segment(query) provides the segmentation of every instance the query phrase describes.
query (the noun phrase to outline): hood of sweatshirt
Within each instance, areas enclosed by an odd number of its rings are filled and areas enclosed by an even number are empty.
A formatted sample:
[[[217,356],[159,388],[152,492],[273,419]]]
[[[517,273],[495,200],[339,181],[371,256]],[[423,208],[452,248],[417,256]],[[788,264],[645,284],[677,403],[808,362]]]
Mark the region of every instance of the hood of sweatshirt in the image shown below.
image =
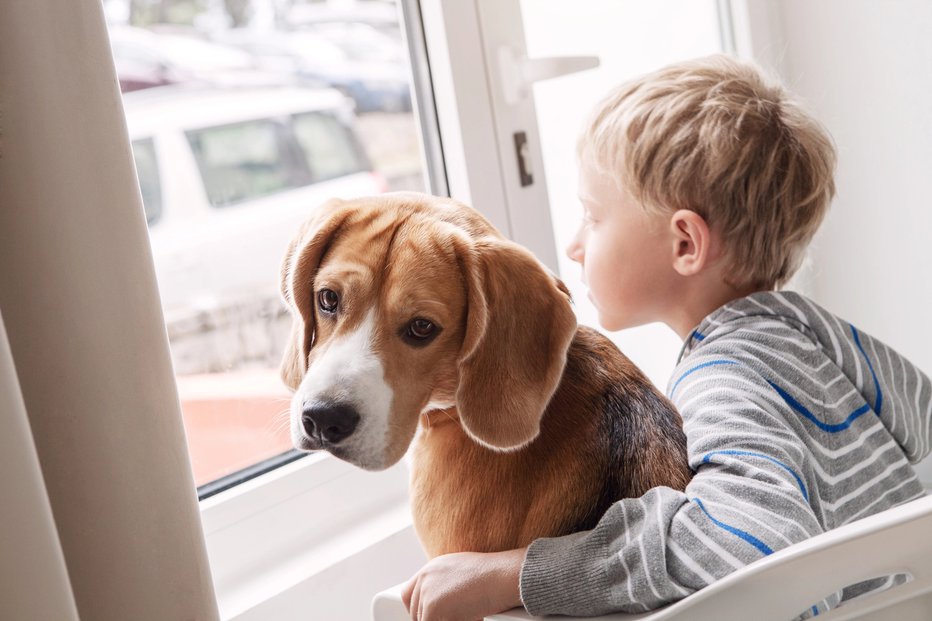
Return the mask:
[[[691,353],[753,322],[757,329],[766,330],[766,324],[756,320],[770,318],[792,327],[821,348],[838,369],[859,392],[870,409],[880,417],[897,438],[913,463],[930,452],[932,420],[932,382],[919,368],[884,343],[874,338],[798,293],[786,291],[775,292],[758,292],[728,303],[709,314],[689,335],[680,353],[678,364]],[[909,434],[910,429],[925,432]]]

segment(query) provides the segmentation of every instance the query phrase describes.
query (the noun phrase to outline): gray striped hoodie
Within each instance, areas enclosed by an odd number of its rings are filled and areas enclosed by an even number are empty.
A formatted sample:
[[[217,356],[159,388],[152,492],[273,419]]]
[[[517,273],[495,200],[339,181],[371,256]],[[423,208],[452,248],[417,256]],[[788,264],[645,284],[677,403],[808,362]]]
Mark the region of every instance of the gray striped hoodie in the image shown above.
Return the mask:
[[[924,495],[912,465],[928,454],[932,443],[932,384],[927,376],[893,350],[795,292],[760,292],[728,303],[705,318],[685,342],[667,392],[683,416],[690,464],[696,475],[683,493],[664,487],[613,504],[593,530],[533,542],[526,555],[520,582],[522,602],[531,614],[597,615],[614,611],[645,612],[680,599],[739,568],[803,539]],[[801,617],[817,615],[845,599],[895,584],[900,578],[888,577],[853,586],[812,605]]]

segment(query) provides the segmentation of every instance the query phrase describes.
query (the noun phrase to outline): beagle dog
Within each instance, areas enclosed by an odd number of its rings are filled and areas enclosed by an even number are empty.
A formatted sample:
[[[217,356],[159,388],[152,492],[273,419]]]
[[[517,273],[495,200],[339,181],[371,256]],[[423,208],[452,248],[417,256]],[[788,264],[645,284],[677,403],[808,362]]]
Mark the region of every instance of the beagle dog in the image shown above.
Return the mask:
[[[498,551],[525,546],[536,538],[557,536],[593,527],[614,500],[639,496],[656,485],[683,489],[690,478],[680,417],[673,406],[611,342],[594,330],[577,326],[567,288],[527,250],[503,237],[479,212],[452,200],[413,193],[398,193],[347,201],[331,200],[316,211],[289,246],[282,266],[281,291],[294,319],[293,333],[281,366],[283,381],[295,391],[290,410],[292,442],[300,450],[324,450],[363,469],[382,470],[399,461],[412,443],[411,505],[417,534],[430,557],[457,551]]]

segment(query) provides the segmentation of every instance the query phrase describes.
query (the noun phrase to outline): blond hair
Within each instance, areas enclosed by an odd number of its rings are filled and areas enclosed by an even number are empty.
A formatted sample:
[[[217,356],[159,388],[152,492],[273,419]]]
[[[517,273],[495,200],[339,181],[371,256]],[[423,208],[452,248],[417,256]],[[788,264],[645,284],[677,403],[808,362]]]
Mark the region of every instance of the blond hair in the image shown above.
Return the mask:
[[[758,67],[721,54],[669,66],[616,87],[594,110],[577,145],[580,156],[588,155],[600,171],[610,175],[649,212],[670,214],[681,208],[697,212],[722,236],[730,269],[729,284],[764,289],[781,287],[797,270],[834,194],[835,148],[826,130],[777,82],[766,78]]]

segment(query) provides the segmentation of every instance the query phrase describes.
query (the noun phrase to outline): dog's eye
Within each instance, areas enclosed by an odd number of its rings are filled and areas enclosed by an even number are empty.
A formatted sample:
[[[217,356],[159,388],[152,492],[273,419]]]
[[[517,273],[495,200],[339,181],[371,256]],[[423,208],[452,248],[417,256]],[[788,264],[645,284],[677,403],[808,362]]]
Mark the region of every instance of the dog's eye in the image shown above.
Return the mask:
[[[339,303],[339,295],[331,289],[323,289],[318,292],[318,306],[323,312],[332,313],[336,311]]]
[[[420,318],[416,318],[409,323],[406,330],[405,335],[411,341],[417,344],[423,344],[434,337],[438,332],[438,327],[432,322],[426,319]]]

